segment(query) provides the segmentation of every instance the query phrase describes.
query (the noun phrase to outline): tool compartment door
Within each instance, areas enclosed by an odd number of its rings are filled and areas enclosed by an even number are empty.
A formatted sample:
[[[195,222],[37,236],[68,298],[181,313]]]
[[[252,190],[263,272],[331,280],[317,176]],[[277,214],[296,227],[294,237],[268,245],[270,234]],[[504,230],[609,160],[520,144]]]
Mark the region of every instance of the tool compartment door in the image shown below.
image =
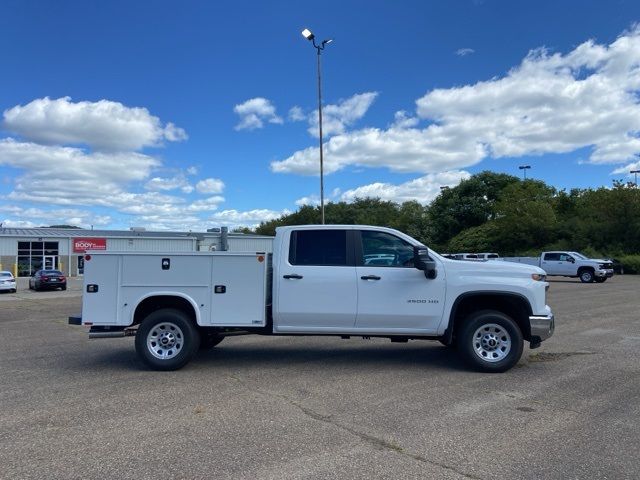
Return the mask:
[[[263,254],[254,254],[240,255],[221,254],[213,256],[211,291],[212,296],[211,307],[211,321],[214,326],[237,326],[258,327],[266,325],[266,291],[267,257]]]

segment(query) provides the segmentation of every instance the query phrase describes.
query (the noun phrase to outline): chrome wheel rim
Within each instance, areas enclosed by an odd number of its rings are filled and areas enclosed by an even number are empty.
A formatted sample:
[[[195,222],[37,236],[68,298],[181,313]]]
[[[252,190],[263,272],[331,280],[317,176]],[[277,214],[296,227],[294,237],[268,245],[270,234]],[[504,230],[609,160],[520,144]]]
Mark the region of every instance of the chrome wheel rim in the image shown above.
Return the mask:
[[[484,361],[493,363],[498,362],[506,358],[510,351],[512,346],[512,340],[505,328],[497,324],[492,323],[483,325],[476,330],[473,336],[473,348],[476,355]]]
[[[163,322],[154,326],[149,332],[147,336],[147,347],[150,353],[156,358],[163,360],[171,359],[180,353],[184,344],[184,336],[182,331],[179,326],[171,322]]]
[[[585,282],[588,282],[592,280],[592,276],[591,273],[587,272],[584,272],[582,275],[581,279]]]

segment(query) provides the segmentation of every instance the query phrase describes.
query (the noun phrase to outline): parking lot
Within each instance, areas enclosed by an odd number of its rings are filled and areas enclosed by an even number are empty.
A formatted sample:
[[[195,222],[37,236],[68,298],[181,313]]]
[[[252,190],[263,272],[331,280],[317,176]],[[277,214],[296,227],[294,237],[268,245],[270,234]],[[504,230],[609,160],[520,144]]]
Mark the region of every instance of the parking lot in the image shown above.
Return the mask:
[[[0,479],[78,478],[228,478],[265,479],[352,478],[523,479],[640,479],[640,277],[623,276],[601,284],[583,284],[571,279],[552,281],[548,301],[557,317],[556,334],[538,350],[526,349],[519,366],[502,375],[470,372],[453,351],[433,342],[391,343],[387,340],[251,336],[228,338],[211,352],[203,352],[182,371],[162,373],[146,370],[136,359],[132,339],[88,340],[84,327],[67,326],[67,316],[81,311],[80,282],[71,278],[68,291],[32,292],[21,284],[17,294],[0,294],[0,324],[2,379],[0,397]]]

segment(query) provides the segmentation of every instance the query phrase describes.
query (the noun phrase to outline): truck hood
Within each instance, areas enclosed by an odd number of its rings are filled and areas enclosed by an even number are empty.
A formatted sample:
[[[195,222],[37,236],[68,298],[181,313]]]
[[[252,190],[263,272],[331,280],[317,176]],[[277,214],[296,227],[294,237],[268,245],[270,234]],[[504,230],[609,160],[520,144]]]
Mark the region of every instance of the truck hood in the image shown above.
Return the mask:
[[[496,260],[475,262],[475,261],[454,260],[442,258],[442,261],[448,271],[452,273],[457,273],[477,275],[485,275],[507,277],[529,277],[533,274],[537,274],[546,275],[544,270],[535,266]]]

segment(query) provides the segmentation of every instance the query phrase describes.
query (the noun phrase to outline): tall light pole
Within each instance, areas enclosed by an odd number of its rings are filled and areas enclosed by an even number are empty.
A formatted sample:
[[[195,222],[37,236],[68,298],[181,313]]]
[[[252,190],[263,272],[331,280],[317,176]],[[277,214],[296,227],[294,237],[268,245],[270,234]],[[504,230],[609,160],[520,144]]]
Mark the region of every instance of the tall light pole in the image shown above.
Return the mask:
[[[637,178],[637,174],[640,173],[640,170],[632,170],[629,172],[635,175],[635,183],[636,189],[638,185]]]
[[[531,166],[529,165],[522,165],[518,167],[520,168],[518,169],[523,170],[524,180],[528,179],[526,173],[527,169],[531,169]]]
[[[313,46],[317,52],[317,73],[318,95],[318,111],[319,133],[320,169],[320,190],[321,212],[321,224],[325,224],[324,192],[323,151],[322,108],[321,72],[321,53],[327,44],[331,43],[334,39],[323,40],[320,45],[316,45],[315,36],[309,29],[305,28],[302,32],[303,37],[312,42]]]

